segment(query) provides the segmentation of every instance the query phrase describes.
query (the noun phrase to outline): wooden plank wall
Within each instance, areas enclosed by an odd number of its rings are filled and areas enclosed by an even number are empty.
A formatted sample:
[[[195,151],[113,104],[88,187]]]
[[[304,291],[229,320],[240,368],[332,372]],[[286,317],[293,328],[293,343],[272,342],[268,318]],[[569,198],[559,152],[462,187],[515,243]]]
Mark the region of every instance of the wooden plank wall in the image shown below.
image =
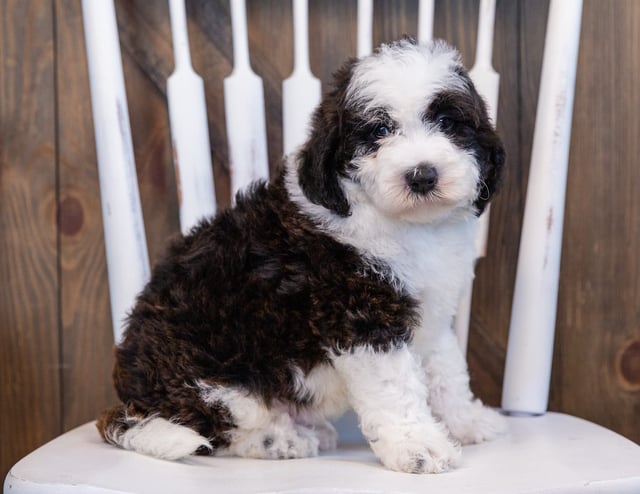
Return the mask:
[[[92,123],[79,0],[0,0],[0,474],[3,478],[11,464],[27,452],[60,433],[86,421],[115,400],[110,381],[111,331]],[[640,442],[640,172],[640,119],[640,2],[585,0],[572,144],[555,358],[552,379],[551,408],[591,419]],[[498,0],[494,64],[502,76],[498,126],[510,157],[504,189],[492,209],[489,254],[478,266],[474,296],[469,358],[474,389],[490,404],[498,405],[526,184],[548,3],[540,0]],[[166,108],[166,79],[173,67],[167,4],[142,0],[116,0],[136,157],[151,260],[159,258],[166,237],[179,231]],[[194,67],[205,78],[216,189],[220,208],[229,204],[229,182],[221,80],[230,73],[232,52],[228,0],[189,0],[187,4]],[[291,8],[289,0],[248,0],[251,62],[265,83],[270,160],[275,164],[281,153],[281,82],[292,71]],[[356,0],[311,0],[311,68],[326,83],[342,59],[355,54]],[[473,62],[478,0],[437,1],[435,35],[458,45],[468,66]],[[417,0],[375,0],[375,43],[416,33]]]
[[[0,459],[0,474],[4,476],[9,462],[59,433],[62,420],[60,366],[58,242],[56,215],[58,197],[56,137],[54,20],[51,5],[44,7],[33,2],[3,2],[0,12],[0,168]]]

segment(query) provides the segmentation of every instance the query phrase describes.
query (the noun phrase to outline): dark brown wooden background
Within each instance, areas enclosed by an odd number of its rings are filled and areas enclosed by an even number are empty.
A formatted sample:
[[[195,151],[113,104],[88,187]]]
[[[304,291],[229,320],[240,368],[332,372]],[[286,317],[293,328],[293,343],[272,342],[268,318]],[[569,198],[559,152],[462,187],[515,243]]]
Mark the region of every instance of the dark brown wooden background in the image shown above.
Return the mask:
[[[86,421],[115,400],[110,381],[112,343],[93,132],[79,0],[0,0],[0,476],[21,456],[60,433]],[[555,357],[550,408],[588,418],[640,442],[640,72],[640,2],[633,0],[585,0],[572,140]],[[509,164],[504,190],[492,209],[489,255],[478,266],[470,340],[470,364],[475,390],[489,403],[498,406],[544,39],[548,2],[543,0],[498,0],[494,64],[502,76],[498,126],[507,145]],[[165,98],[166,79],[172,69],[172,50],[166,1],[121,0],[116,2],[136,157],[151,258],[156,259],[167,236],[179,230]],[[230,72],[232,51],[227,0],[193,0],[187,2],[194,67],[205,78],[217,197],[221,207],[230,202],[222,82]],[[275,163],[281,152],[281,83],[292,69],[291,3],[287,0],[249,0],[248,5],[251,56],[254,69],[265,81],[270,159]],[[311,68],[325,83],[341,60],[356,53],[356,0],[311,0],[310,9]],[[476,0],[437,1],[435,35],[458,45],[468,66],[473,62],[478,4]],[[417,0],[375,0],[375,43],[416,33]]]

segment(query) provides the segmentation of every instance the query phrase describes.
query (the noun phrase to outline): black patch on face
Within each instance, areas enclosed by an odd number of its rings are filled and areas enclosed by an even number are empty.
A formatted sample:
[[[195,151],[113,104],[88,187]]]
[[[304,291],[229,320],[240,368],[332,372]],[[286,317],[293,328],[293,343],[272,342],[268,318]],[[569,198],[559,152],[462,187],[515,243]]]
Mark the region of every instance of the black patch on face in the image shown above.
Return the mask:
[[[311,136],[300,153],[299,180],[303,192],[310,201],[323,206],[341,216],[349,216],[350,207],[340,184],[340,178],[351,177],[353,158],[376,152],[387,133],[392,134],[396,127],[385,108],[364,111],[364,102],[347,102],[346,95],[358,59],[351,59],[334,74],[333,87],[313,114]],[[458,66],[453,69],[463,82],[464,89],[443,90],[435,97],[423,116],[424,120],[437,125],[457,146],[473,152],[480,169],[480,179],[478,197],[474,205],[479,216],[498,189],[505,157],[504,148],[489,120],[485,105],[464,68]]]
[[[312,202],[323,206],[341,216],[349,216],[350,207],[340,184],[340,178],[349,178],[353,169],[352,161],[355,157],[362,156],[376,152],[382,139],[393,133],[395,126],[386,109],[382,108],[364,111],[364,102],[348,102],[346,95],[358,59],[350,59],[334,75],[333,88],[325,97],[312,116],[311,134],[309,139],[301,150],[298,174],[301,188],[307,198]]]
[[[343,124],[344,128],[346,128],[344,148],[346,154],[350,155],[351,159],[376,153],[385,137],[391,136],[396,129],[396,125],[385,108],[370,109],[367,111],[354,108],[348,108],[344,112],[345,116]]]
[[[500,139],[490,123],[484,100],[477,92],[467,73],[461,67],[456,71],[464,82],[464,90],[452,89],[442,91],[436,95],[423,115],[423,119],[427,122],[437,126],[456,146],[472,152],[479,166],[480,174],[479,194],[474,204],[478,215],[483,211],[490,200],[499,187],[505,156],[504,148]]]

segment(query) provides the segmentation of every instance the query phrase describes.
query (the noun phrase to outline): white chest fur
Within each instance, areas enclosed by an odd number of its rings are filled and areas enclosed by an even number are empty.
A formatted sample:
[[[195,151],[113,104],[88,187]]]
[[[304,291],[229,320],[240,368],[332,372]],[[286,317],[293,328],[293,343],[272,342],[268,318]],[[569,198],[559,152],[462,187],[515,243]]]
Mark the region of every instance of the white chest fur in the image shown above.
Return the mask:
[[[354,246],[366,258],[382,261],[390,267],[393,275],[389,281],[399,289],[405,290],[420,302],[424,329],[450,327],[465,285],[473,275],[473,264],[475,256],[474,241],[478,221],[469,208],[455,211],[437,221],[426,223],[414,223],[384,215],[361,190],[357,184],[347,181],[343,182],[351,207],[351,214],[346,217],[341,217],[310,201],[303,194],[298,183],[296,166],[289,166],[287,176],[287,186],[291,199],[323,229],[338,241]]]
[[[392,282],[419,300],[423,306],[423,315],[440,320],[444,317],[449,319],[455,313],[462,291],[468,279],[473,275],[474,245],[473,241],[478,222],[476,218],[467,214],[453,217],[434,224],[416,224],[395,221],[384,217],[365,207],[343,220],[339,229],[333,230],[340,241],[354,245],[364,256],[382,260],[391,268],[394,278]]]
[[[419,301],[422,323],[415,331],[414,343],[423,355],[446,333],[451,331],[453,320],[465,286],[473,275],[473,266],[475,255],[474,240],[478,222],[477,218],[469,213],[454,214],[437,223],[419,224],[399,221],[386,217],[367,204],[359,204],[353,208],[352,215],[347,218],[334,219],[326,225],[336,239],[342,242],[353,245],[366,257],[384,261],[391,269],[394,278],[390,280],[399,289],[405,290]]]

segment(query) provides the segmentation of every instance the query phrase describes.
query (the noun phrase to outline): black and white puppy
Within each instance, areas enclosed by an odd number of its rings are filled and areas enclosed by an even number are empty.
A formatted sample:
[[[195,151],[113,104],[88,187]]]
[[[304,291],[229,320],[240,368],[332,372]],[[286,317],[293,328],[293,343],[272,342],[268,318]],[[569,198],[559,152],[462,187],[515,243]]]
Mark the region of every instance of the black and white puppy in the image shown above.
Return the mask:
[[[497,188],[504,157],[503,148],[488,119],[486,110],[455,50],[440,41],[425,45],[404,40],[380,47],[373,55],[348,62],[335,76],[334,87],[314,113],[309,140],[286,163],[270,183],[257,185],[237,199],[236,206],[203,223],[172,244],[131,311],[123,342],[116,348],[115,385],[122,404],[104,413],[97,425],[105,441],[160,458],[175,459],[191,454],[228,454],[258,458],[292,458],[316,455],[319,449],[335,448],[336,432],[328,420],[351,406],[358,415],[362,432],[383,464],[393,470],[416,473],[445,471],[457,463],[462,445],[492,438],[505,429],[502,417],[472,397],[466,365],[451,328],[463,288],[472,275],[476,221]]]

